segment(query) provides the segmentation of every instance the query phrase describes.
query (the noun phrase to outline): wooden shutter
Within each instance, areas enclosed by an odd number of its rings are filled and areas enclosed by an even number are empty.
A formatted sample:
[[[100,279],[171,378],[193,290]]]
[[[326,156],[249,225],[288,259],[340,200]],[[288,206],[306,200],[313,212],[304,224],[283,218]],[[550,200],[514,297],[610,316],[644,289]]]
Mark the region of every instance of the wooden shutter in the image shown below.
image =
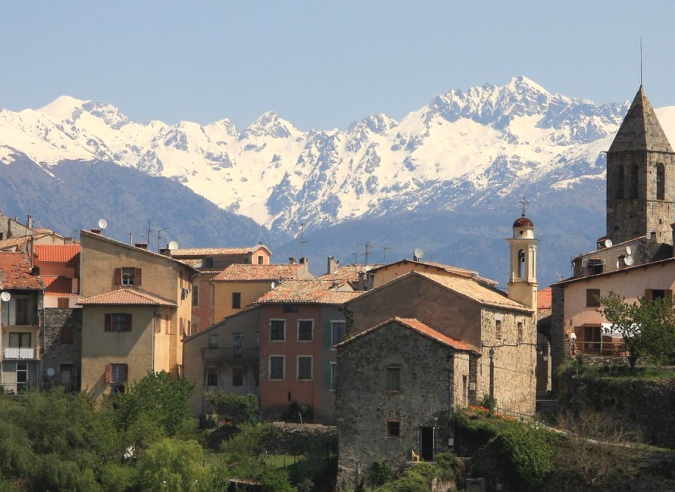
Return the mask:
[[[139,286],[141,285],[141,268],[136,268],[135,270],[134,285]]]
[[[104,331],[111,331],[112,329],[112,323],[111,314],[105,314],[105,327]]]
[[[131,331],[132,329],[132,315],[130,314],[126,314],[125,317],[125,331]]]
[[[116,268],[114,271],[114,285],[121,285],[121,268]]]
[[[112,368],[111,364],[106,364],[105,373],[105,382],[107,383],[111,383],[111,374]]]
[[[652,289],[646,289],[645,292],[645,298],[647,301],[651,301],[653,298],[653,294]]]

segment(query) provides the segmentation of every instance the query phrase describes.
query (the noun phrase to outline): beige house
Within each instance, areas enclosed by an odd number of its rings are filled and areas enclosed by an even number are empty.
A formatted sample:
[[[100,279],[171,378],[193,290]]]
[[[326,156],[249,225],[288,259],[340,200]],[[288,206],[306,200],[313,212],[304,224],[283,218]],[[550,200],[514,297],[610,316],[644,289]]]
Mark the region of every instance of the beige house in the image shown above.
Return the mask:
[[[234,264],[227,267],[213,279],[214,293],[214,318],[216,322],[237,313],[250,306],[260,297],[274,288],[276,284],[282,281],[291,279],[306,280],[314,279],[305,260],[298,263],[264,265]]]
[[[192,278],[197,273],[195,269],[177,260],[148,250],[145,244],[133,246],[102,236],[98,231],[91,232],[83,230],[81,234],[81,262],[80,266],[82,318],[82,366],[81,389],[91,393],[97,398],[123,388],[124,383],[138,381],[150,371],[165,371],[176,378],[183,375],[183,339],[191,330]]]

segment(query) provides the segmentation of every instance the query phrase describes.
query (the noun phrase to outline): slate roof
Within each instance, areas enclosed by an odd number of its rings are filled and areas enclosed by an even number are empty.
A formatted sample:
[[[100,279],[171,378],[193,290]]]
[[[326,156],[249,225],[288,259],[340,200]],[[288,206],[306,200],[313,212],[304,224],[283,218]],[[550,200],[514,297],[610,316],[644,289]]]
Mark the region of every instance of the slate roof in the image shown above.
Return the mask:
[[[301,264],[284,264],[262,265],[240,264],[232,264],[219,273],[214,279],[216,281],[276,281],[290,279],[294,279],[300,269],[305,267]]]
[[[665,152],[674,152],[657,118],[653,108],[645,93],[643,86],[641,85],[608,151],[610,152],[633,151],[637,150]]]
[[[176,303],[163,299],[135,289],[119,289],[110,292],[87,298],[80,298],[77,304],[84,305],[139,305],[166,306],[177,307]]]
[[[183,257],[199,257],[208,256],[227,255],[250,254],[261,248],[270,251],[265,245],[257,245],[252,247],[217,248],[198,248],[178,249],[171,251],[171,256],[176,258]]]
[[[21,252],[0,252],[0,289],[5,290],[9,289],[26,290],[44,290],[44,285],[38,276],[31,275],[31,265],[25,253]]]
[[[267,293],[262,296],[255,302],[258,304],[323,304],[340,305],[362,294],[362,292],[346,291],[336,290],[340,286],[333,281],[321,280],[286,280]]]
[[[41,275],[40,277],[45,285],[45,295],[49,296],[66,295],[73,295],[72,290],[72,279],[61,276],[47,276]]]
[[[469,351],[480,354],[479,350],[471,345],[443,334],[414,318],[401,318],[395,316],[381,323],[339,343],[336,347],[341,347],[349,344],[356,340],[384,327],[393,323],[397,323],[402,326],[421,334],[433,340],[443,344],[456,350]]]
[[[70,266],[76,266],[76,262],[79,261],[80,245],[78,244],[70,244],[66,245],[34,245],[34,252],[37,259],[40,263],[54,263],[67,264]]]

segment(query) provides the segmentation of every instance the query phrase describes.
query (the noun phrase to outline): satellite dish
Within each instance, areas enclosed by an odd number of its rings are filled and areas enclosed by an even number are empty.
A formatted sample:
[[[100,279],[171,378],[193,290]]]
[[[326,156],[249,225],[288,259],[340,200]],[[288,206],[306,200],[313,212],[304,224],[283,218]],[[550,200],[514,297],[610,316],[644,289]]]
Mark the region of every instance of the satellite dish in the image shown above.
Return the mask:
[[[106,219],[103,219],[103,218],[98,221],[98,225],[100,229],[105,229],[107,226],[108,225]]]
[[[0,295],[0,300],[7,302],[11,299],[11,296],[9,292],[5,291],[3,291]]]
[[[415,260],[419,260],[423,257],[424,253],[422,249],[420,248],[416,248],[414,251],[414,256]]]
[[[607,238],[609,239],[605,239],[604,244],[605,247],[608,248],[612,247],[613,243],[612,243],[611,239]]]
[[[632,251],[631,247],[630,246],[626,246],[626,253],[627,255],[631,255]]]
[[[624,259],[624,263],[628,266],[629,266],[633,265],[634,261],[634,260],[632,256],[626,256]]]
[[[49,367],[46,371],[46,372],[49,377],[53,377],[55,373],[55,370],[51,367]]]
[[[170,243],[169,241],[168,248],[170,250],[174,250],[178,249],[178,243],[175,241],[171,241]]]

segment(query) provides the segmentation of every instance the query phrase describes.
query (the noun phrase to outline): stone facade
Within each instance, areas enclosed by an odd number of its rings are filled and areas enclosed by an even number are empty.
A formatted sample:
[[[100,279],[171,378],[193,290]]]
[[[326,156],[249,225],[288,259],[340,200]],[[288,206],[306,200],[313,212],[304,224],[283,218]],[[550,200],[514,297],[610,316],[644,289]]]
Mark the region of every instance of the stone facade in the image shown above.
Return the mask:
[[[62,385],[68,390],[77,390],[80,386],[82,337],[82,309],[63,309],[51,308],[44,311],[44,345],[43,368],[43,381],[48,385]]]

